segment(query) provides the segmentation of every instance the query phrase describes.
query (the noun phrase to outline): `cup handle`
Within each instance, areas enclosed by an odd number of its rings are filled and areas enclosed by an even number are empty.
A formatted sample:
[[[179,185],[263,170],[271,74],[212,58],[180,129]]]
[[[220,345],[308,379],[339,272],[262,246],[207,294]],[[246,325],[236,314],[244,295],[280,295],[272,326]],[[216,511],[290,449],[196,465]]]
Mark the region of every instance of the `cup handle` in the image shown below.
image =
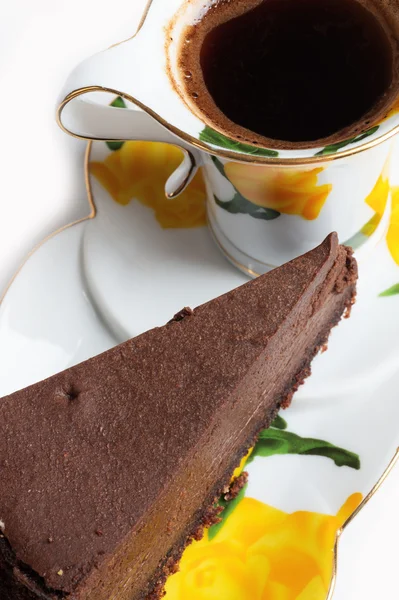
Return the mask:
[[[116,74],[115,64],[119,60],[126,62],[124,43],[88,59],[82,63],[72,72],[65,86],[57,113],[58,124],[66,133],[81,139],[104,141],[123,141],[130,140],[160,142],[171,144],[180,148],[184,155],[182,163],[170,177],[165,186],[166,197],[170,199],[176,197],[185,190],[202,164],[202,158],[200,152],[173,134],[143,110],[119,108],[96,102],[93,94],[104,93],[125,98],[129,103],[140,104],[122,91],[125,83],[121,77],[121,70]]]

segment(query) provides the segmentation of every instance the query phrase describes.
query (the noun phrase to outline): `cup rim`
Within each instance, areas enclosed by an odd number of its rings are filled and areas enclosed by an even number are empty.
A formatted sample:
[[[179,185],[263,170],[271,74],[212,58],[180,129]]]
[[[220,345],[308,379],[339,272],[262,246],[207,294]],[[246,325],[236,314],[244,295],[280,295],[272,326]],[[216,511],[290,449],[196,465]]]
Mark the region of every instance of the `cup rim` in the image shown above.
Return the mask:
[[[399,131],[399,122],[377,137],[371,137],[364,143],[358,143],[354,145],[347,143],[351,147],[339,150],[332,153],[322,154],[305,157],[269,156],[262,156],[252,153],[246,153],[225,149],[203,141],[185,132],[167,121],[149,107],[129,94],[115,89],[95,85],[77,89],[66,96],[59,106],[56,115],[58,124],[63,131],[73,137],[86,140],[93,139],[97,141],[109,141],[108,139],[98,138],[93,138],[83,135],[78,135],[69,130],[62,122],[62,112],[67,104],[81,96],[95,92],[111,93],[123,98],[145,112],[174,135],[191,146],[199,150],[226,160],[230,160],[258,165],[282,166],[298,166],[325,163],[334,161],[355,155],[375,147],[394,137]],[[255,152],[263,149],[253,146]],[[372,129],[380,127],[375,125]]]
[[[77,88],[66,95],[58,107],[56,115],[57,121],[62,130],[72,136],[81,139],[95,139],[88,136],[75,134],[62,123],[62,113],[66,105],[79,97],[92,92],[102,92],[114,94],[121,97],[145,112],[161,125],[178,138],[187,144],[199,150],[226,160],[253,164],[285,167],[294,166],[302,166],[329,162],[349,157],[377,146],[394,137],[399,131],[399,95],[395,105],[395,112],[376,123],[366,131],[348,140],[344,140],[326,147],[316,147],[301,149],[282,149],[264,148],[258,145],[243,144],[219,131],[203,121],[204,130],[196,135],[183,130],[171,123],[144,102],[130,94],[113,88],[96,85],[91,85],[86,87]],[[144,28],[154,0],[147,0],[138,27],[132,36],[114,44],[109,48],[113,48],[132,40]],[[100,137],[95,140],[101,141]],[[208,135],[204,136],[205,131]]]

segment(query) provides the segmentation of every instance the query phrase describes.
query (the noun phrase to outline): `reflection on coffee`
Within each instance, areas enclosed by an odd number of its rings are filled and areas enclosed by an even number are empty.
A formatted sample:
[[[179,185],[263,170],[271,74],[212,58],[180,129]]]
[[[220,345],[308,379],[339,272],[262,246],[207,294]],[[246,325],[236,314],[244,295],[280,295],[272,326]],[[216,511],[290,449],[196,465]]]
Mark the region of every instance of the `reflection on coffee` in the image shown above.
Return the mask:
[[[249,131],[256,133],[252,140],[262,144],[261,137],[291,143],[315,142],[335,135],[339,140],[339,131],[347,136],[368,128],[387,102],[395,71],[393,47],[387,24],[356,0],[254,0],[230,2],[221,0],[210,8],[200,22],[188,30],[182,52],[180,65],[185,77],[185,92],[195,106],[211,123],[235,137],[251,140]]]

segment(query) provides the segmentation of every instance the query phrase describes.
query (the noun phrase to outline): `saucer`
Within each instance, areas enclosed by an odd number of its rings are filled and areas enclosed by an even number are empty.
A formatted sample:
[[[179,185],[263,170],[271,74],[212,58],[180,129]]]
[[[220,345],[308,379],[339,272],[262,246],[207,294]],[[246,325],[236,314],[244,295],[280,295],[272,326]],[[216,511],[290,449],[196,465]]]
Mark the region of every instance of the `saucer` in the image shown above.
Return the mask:
[[[399,268],[388,250],[384,235],[369,255],[360,257],[360,276],[357,302],[350,317],[331,333],[328,352],[315,358],[312,375],[296,396],[293,404],[261,437],[248,462],[249,482],[243,493],[226,509],[221,524],[207,532],[203,541],[194,543],[184,554],[180,573],[169,581],[166,600],[181,600],[183,588],[195,600],[196,593],[193,561],[205,569],[207,585],[236,590],[237,597],[246,599],[254,584],[260,600],[285,598],[325,600],[332,590],[336,574],[333,551],[339,534],[376,491],[376,485],[385,475],[399,445],[397,390],[399,386],[399,293]],[[167,201],[162,193],[166,176],[179,158],[178,149],[162,144],[129,142],[117,147],[101,142],[89,144],[86,166],[91,214],[87,219],[67,227],[50,237],[29,257],[9,287],[0,306],[0,397],[80,362],[150,328],[166,323],[183,306],[196,306],[249,280],[222,256],[206,226],[205,193],[200,174],[181,197]],[[219,553],[221,543],[231,564],[237,564],[238,572],[221,565]],[[283,556],[286,575],[277,570]],[[111,169],[105,161],[115,154]]]

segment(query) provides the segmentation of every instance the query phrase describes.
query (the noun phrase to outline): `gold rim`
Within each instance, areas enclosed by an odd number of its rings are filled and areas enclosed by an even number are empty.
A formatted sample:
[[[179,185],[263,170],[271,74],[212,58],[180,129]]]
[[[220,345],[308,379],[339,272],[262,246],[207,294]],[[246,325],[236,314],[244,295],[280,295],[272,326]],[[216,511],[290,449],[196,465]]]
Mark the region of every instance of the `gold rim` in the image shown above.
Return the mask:
[[[147,17],[152,4],[153,0],[147,0],[147,4],[140,19],[139,24],[134,34],[128,38],[119,42],[113,44],[108,48],[112,48],[115,47],[132,39],[137,35],[143,26]]]
[[[217,149],[184,132],[178,128],[172,125],[164,119],[157,113],[137,99],[125,92],[111,88],[97,85],[80,88],[75,90],[66,96],[59,106],[56,115],[57,123],[64,132],[78,139],[87,140],[92,139],[96,141],[111,141],[102,137],[90,138],[89,136],[77,135],[64,126],[61,119],[63,110],[68,103],[80,96],[88,93],[99,92],[111,93],[121,97],[135,105],[152,117],[161,125],[167,129],[176,136],[187,143],[200,150],[218,157],[235,161],[263,165],[269,165],[287,167],[294,166],[300,166],[330,162],[354,155],[375,147],[390,139],[399,132],[399,124],[383,135],[360,146],[333,154],[324,156],[316,156],[305,158],[290,158],[254,157],[254,155],[240,154],[229,150]],[[120,140],[112,139],[112,141],[128,141],[126,140]]]
[[[142,28],[149,13],[153,0],[147,0],[147,4],[145,8],[141,18],[137,29],[133,37],[138,34],[138,33],[141,29]]]
[[[85,165],[84,169],[85,175],[85,183],[90,212],[87,216],[77,220],[60,228],[47,236],[30,251],[10,280],[0,298],[0,307],[13,283],[31,256],[42,246],[51,239],[69,228],[84,222],[95,218],[97,212],[92,191],[89,169],[89,161],[91,152],[92,142],[89,142],[86,149],[84,163]]]
[[[378,491],[385,481],[399,460],[399,448],[398,448],[393,458],[377,483],[352,514],[338,531],[336,537],[334,548],[333,565],[333,569],[332,578],[329,591],[326,600],[332,600],[336,585],[337,580],[338,566],[339,543],[343,533]]]
[[[237,268],[252,278],[257,278],[261,276],[261,274],[251,269],[240,262],[236,259],[228,252],[219,239],[216,233],[215,228],[212,223],[209,213],[207,219],[208,226],[211,233],[213,239],[223,255]],[[266,263],[262,263],[270,270],[273,268],[271,265],[267,265]],[[243,254],[240,250],[239,253]]]
[[[234,258],[223,246],[220,242],[215,233],[208,218],[208,225],[212,234],[213,239],[221,252],[227,259],[230,262],[238,269],[247,275],[254,279],[259,277],[262,275],[247,267]]]

